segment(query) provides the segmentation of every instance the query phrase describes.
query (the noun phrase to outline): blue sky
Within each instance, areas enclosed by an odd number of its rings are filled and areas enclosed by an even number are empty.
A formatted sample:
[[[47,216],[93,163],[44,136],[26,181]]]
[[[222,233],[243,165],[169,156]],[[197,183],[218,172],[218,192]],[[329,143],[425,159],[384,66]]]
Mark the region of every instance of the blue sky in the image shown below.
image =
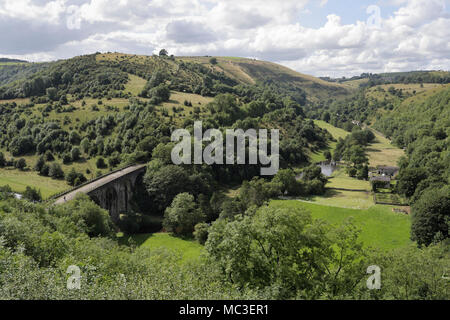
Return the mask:
[[[358,20],[363,21],[367,20],[368,15],[365,10],[371,5],[376,5],[380,6],[381,18],[387,18],[393,14],[397,10],[399,6],[386,1],[362,0],[328,0],[326,4],[322,5],[317,1],[308,3],[303,12],[299,14],[299,22],[306,27],[315,28],[319,28],[325,24],[327,20],[326,17],[330,14],[335,14],[341,17],[344,24],[353,24]]]
[[[386,72],[433,69],[450,70],[450,16],[448,12],[449,0],[286,0],[278,1],[242,0],[30,0],[0,0],[0,7],[0,50],[0,56],[39,61],[67,58],[82,54],[111,51],[150,55],[164,48],[174,55],[205,55],[250,57],[279,63],[301,72],[318,76],[330,76],[334,77],[358,75],[364,72]],[[368,20],[367,8],[374,5],[379,6],[381,19],[375,25]]]

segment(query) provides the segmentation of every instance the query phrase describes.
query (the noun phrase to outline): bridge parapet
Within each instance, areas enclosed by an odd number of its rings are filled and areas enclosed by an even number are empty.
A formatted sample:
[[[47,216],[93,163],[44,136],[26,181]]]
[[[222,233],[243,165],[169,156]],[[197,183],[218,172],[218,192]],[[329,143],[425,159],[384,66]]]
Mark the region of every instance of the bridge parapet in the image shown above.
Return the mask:
[[[114,221],[118,221],[120,213],[127,212],[129,208],[129,204],[132,197],[138,175],[145,173],[146,165],[132,165],[109,173],[109,174],[84,184],[76,188],[63,193],[57,198],[56,198],[54,203],[57,205],[62,204],[75,198],[77,194],[82,193],[89,195],[99,206],[109,211],[113,220]]]

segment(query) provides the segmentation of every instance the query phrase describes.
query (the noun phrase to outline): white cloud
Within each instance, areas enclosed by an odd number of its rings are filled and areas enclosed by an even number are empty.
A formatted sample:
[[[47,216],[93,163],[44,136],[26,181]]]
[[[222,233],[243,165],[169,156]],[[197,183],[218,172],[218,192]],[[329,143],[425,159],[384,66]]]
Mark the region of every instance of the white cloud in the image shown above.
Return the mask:
[[[379,29],[370,28],[366,22],[358,21],[352,24],[343,24],[340,16],[330,13],[326,22],[321,28],[308,28],[300,24],[299,15],[312,7],[306,8],[307,3],[313,1],[320,6],[325,6],[328,1],[320,0],[271,1],[247,0],[193,0],[55,0],[51,1],[35,0],[0,0],[0,29],[9,31],[0,34],[0,54],[37,60],[53,58],[64,58],[96,51],[123,51],[149,55],[163,47],[178,55],[229,55],[253,57],[279,62],[302,72],[317,75],[341,76],[361,73],[421,69],[449,69],[450,35],[450,17],[445,8],[445,0],[390,0],[389,5],[397,5],[398,9],[389,17],[384,18]],[[79,20],[79,28],[68,28],[67,21],[76,13]]]

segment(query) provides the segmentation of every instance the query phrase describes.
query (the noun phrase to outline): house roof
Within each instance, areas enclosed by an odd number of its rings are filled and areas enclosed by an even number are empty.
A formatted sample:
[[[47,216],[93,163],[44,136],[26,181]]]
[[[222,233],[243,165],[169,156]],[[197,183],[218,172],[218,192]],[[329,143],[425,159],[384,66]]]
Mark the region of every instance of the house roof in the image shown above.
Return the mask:
[[[390,166],[377,166],[377,169],[380,170],[387,170],[398,171],[399,169],[398,167]]]
[[[377,181],[390,182],[391,180],[392,179],[388,176],[374,176],[376,177],[371,177],[370,181]]]

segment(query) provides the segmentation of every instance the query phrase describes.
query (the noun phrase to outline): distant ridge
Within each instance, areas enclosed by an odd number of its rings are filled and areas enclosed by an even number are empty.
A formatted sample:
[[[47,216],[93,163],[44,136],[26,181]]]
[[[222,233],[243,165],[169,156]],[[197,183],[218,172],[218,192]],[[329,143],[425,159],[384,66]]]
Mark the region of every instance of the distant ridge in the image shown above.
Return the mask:
[[[16,59],[2,58],[0,58],[0,63],[28,63],[28,61]]]

